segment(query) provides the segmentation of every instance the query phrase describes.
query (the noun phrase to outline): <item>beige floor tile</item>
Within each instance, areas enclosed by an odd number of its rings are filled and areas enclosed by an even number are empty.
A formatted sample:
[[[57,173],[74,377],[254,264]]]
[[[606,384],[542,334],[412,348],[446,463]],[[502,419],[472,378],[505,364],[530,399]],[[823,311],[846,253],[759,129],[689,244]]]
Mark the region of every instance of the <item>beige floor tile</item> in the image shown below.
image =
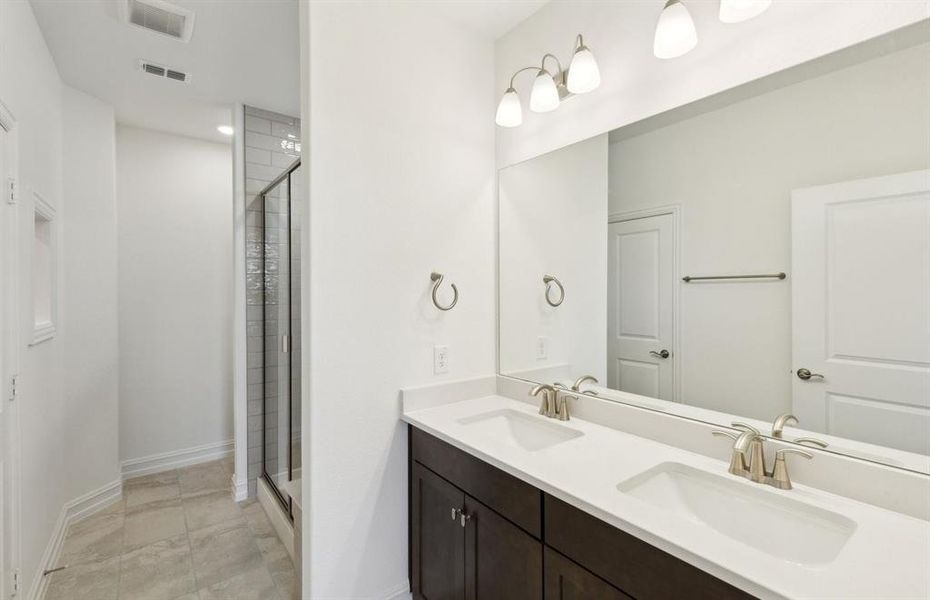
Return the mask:
[[[123,551],[127,552],[155,542],[177,536],[187,532],[184,514],[180,499],[169,499],[150,503],[137,507],[127,509],[124,536]]]
[[[243,515],[255,535],[260,536],[276,535],[275,531],[267,515],[258,501],[247,501],[239,503]]]
[[[275,585],[268,573],[262,566],[248,571],[237,574],[232,577],[205,587],[200,590],[200,600],[281,600]]]
[[[121,513],[104,513],[95,515],[70,527],[62,548],[59,564],[68,564],[73,565],[88,562],[96,562],[119,555],[122,549],[125,516]]]
[[[125,482],[124,487],[130,487],[138,485],[163,484],[176,483],[178,482],[178,471],[174,469],[170,470],[129,479]]]
[[[126,508],[129,509],[153,502],[180,497],[180,488],[177,482],[169,482],[165,483],[152,481],[154,482],[142,483],[131,486],[127,486],[124,492]]]
[[[288,572],[272,573],[271,575],[281,600],[298,600],[297,596],[296,573],[292,570]]]
[[[51,574],[48,589],[44,600],[117,600],[118,590],[120,557],[114,557],[101,561],[74,565],[64,570]]]
[[[244,522],[227,522],[191,532],[190,535],[195,575],[202,590],[240,574],[261,568],[267,574],[262,557],[251,531]]]
[[[219,461],[224,470],[228,476],[232,476],[235,472],[235,466],[234,457],[231,456],[226,458]]]
[[[160,541],[125,554],[122,558],[120,570],[119,597],[125,600],[169,600],[196,592],[196,585],[193,573],[192,558],[187,533],[174,538]]]
[[[227,521],[236,521],[244,524],[245,522],[240,508],[233,500],[229,491],[219,491],[184,497],[182,501],[187,521],[188,530],[192,531]]]
[[[215,491],[231,491],[231,479],[218,460],[181,469],[178,473],[181,494],[185,496]]]

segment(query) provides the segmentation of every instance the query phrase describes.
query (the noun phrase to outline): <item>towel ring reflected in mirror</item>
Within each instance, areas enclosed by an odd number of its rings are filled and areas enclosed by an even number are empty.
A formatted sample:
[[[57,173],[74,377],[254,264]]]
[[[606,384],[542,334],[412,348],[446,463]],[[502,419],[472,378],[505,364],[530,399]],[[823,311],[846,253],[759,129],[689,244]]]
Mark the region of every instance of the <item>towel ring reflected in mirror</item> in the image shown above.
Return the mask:
[[[550,275],[544,275],[543,280],[546,287],[545,290],[545,299],[548,304],[553,307],[557,307],[561,305],[564,300],[565,294],[564,288],[560,281],[555,277]],[[553,301],[550,296],[551,284],[554,283],[558,288],[559,292],[558,301]]]
[[[439,301],[437,295],[438,290],[444,279],[444,275],[437,272],[432,272],[430,278],[433,282],[433,284],[431,296],[433,304],[441,311],[447,311],[452,309],[456,304],[459,298],[457,287],[454,283],[450,283],[453,293],[453,298],[450,304],[443,306]]]

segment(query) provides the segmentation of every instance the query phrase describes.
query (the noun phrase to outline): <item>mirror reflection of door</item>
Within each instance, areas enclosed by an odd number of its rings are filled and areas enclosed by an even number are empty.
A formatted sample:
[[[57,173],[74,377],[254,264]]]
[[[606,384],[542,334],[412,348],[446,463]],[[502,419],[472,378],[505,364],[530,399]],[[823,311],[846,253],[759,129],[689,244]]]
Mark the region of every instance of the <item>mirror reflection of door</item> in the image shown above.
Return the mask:
[[[607,384],[609,388],[666,400],[676,400],[674,377],[676,357],[673,351],[675,326],[674,285],[675,218],[671,213],[611,222],[608,226],[608,289]]]
[[[930,454],[930,171],[920,171],[797,190],[792,194],[793,316],[793,411],[807,426],[825,433],[924,454]]]

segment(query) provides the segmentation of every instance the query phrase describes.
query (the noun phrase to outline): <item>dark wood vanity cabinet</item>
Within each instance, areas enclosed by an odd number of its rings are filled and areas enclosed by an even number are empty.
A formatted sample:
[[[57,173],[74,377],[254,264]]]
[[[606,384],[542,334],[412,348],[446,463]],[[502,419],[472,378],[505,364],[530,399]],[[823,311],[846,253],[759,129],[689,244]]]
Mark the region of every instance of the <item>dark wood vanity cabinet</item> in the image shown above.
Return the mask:
[[[468,600],[489,599],[536,600],[542,599],[543,550],[541,540],[461,489],[481,489],[490,481],[502,484],[491,496],[498,506],[509,511],[529,501],[535,508],[535,532],[539,532],[541,525],[541,495],[539,491],[433,438],[422,438],[418,447],[434,448],[435,442],[445,446],[444,451],[421,457],[445,476],[455,480],[456,485],[415,460],[410,463],[410,580],[414,597],[430,600]],[[536,498],[534,502],[526,497],[527,492]],[[415,435],[410,442],[416,446]],[[510,480],[500,479],[501,474]]]
[[[410,579],[413,598],[429,600],[676,600],[746,600],[754,597],[528,484],[423,431],[410,426]]]
[[[632,598],[590,572],[550,548],[546,546],[544,564],[544,596],[546,600],[633,600]]]

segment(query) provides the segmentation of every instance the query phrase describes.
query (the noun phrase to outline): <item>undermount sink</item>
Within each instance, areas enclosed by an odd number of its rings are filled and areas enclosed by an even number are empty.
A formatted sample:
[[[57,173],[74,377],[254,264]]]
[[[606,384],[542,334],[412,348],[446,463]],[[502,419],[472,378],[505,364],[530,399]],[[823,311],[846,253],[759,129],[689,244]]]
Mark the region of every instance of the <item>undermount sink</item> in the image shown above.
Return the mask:
[[[541,450],[581,436],[582,432],[553,421],[543,416],[532,415],[510,409],[499,409],[459,419],[458,423],[477,429],[486,437],[497,441],[501,441],[528,451]]]
[[[804,566],[824,565],[833,561],[856,529],[856,523],[843,516],[789,497],[786,493],[774,493],[758,484],[748,484],[743,480],[710,473],[678,463],[662,463],[619,484],[617,488],[621,492],[686,519],[704,524],[721,534],[770,555]]]

